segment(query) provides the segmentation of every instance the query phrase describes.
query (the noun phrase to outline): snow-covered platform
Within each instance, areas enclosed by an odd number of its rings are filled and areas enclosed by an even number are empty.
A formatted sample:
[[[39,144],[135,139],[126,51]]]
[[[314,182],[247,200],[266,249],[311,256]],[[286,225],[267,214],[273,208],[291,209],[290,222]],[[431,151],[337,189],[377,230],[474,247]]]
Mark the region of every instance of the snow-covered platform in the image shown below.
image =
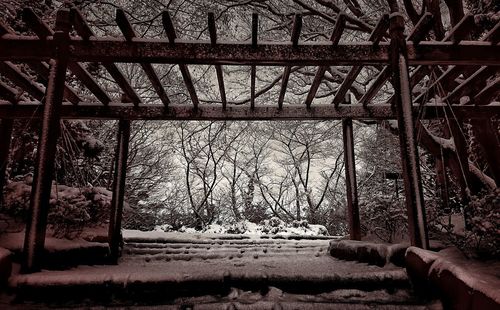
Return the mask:
[[[118,265],[81,266],[68,270],[46,270],[33,274],[11,276],[9,283],[10,288],[15,294],[17,304],[26,306],[29,301],[53,306],[78,305],[82,306],[93,305],[175,305],[181,309],[237,309],[325,309],[324,305],[329,305],[329,309],[363,309],[362,304],[377,305],[382,309],[426,308],[423,302],[412,294],[405,269],[391,265],[381,267],[362,263],[338,260],[328,255],[329,240],[319,239],[293,240],[282,236],[277,238],[219,235],[165,234],[158,236],[133,233],[125,236],[124,254]]]

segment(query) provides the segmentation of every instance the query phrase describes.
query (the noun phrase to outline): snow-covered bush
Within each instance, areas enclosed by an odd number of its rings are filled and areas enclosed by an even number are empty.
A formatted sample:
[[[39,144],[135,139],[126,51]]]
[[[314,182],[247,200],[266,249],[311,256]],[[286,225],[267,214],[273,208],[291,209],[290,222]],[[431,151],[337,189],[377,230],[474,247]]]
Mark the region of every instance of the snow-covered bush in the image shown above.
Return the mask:
[[[500,258],[500,188],[497,188],[496,190],[473,197],[470,203],[465,210],[469,228],[465,234],[465,238],[463,241],[462,248],[467,251],[473,251],[478,255],[485,258],[492,258],[490,257]]]
[[[96,187],[91,187],[77,188],[53,184],[52,189],[48,218],[48,222],[51,226],[56,237],[75,238],[85,226],[98,226],[109,220],[109,211],[112,197],[112,193],[104,188]],[[27,219],[30,200],[32,178],[27,176],[24,180],[11,182],[6,186],[5,191],[4,205],[2,211],[10,216],[24,221]]]

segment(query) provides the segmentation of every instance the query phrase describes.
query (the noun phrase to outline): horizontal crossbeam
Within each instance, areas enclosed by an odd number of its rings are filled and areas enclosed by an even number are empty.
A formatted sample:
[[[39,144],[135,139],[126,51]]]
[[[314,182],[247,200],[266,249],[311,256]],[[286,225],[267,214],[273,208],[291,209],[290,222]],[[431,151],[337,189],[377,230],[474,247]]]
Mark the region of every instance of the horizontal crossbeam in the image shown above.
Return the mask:
[[[280,109],[275,105],[256,105],[253,110],[246,106],[227,106],[225,111],[221,105],[199,105],[197,110],[191,105],[170,105],[166,107],[159,105],[136,105],[117,102],[106,106],[96,103],[82,103],[77,106],[65,104],[61,107],[61,117],[71,119],[117,119],[140,120],[305,120],[309,119],[324,120],[341,119],[345,118],[378,120],[395,119],[396,115],[389,104],[371,105],[364,107],[360,105],[340,105],[336,108],[330,104],[313,105],[309,109],[304,105],[287,105]],[[0,103],[0,118],[36,118],[42,115],[39,103],[20,103],[16,106],[4,101]],[[500,117],[500,104],[491,104],[486,106],[459,105],[453,106],[453,112],[458,118],[467,119]],[[418,114],[420,107],[414,106],[413,111],[415,116],[425,119],[441,118],[445,115],[444,110],[448,106],[440,104],[428,104],[422,114]]]
[[[221,42],[213,46],[209,41],[176,41],[175,45],[170,44],[165,40],[144,39],[136,38],[129,42],[115,38],[102,38],[85,41],[79,38],[72,38],[70,44],[70,60],[81,62],[127,62],[197,64],[257,65],[326,66],[333,65],[337,66],[352,65],[378,65],[388,63],[390,50],[388,43],[381,43],[377,49],[373,48],[371,42],[352,44],[341,43],[335,48],[329,42],[320,43],[303,43],[294,48],[291,43],[261,42],[255,47],[248,43],[227,43]],[[458,45],[451,42],[422,42],[417,45],[408,43],[408,57],[409,65],[487,65],[500,66],[500,45],[493,45],[489,42],[461,41]],[[32,37],[24,37],[5,35],[0,40],[0,60],[20,61],[33,60],[47,60],[54,57],[55,47],[52,37],[42,40]]]

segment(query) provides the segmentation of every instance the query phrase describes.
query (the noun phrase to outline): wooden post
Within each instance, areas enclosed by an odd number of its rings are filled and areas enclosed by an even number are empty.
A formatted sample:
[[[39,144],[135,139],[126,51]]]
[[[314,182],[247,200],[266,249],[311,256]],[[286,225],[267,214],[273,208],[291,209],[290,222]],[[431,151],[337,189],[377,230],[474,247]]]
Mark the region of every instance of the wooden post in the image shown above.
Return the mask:
[[[11,142],[12,137],[13,121],[12,119],[2,119],[0,125],[0,141],[2,141],[0,147],[0,207],[3,203],[3,189],[6,183],[6,169],[8,165],[9,153]]]
[[[44,246],[53,174],[56,151],[57,140],[60,133],[60,109],[63,100],[64,88],[69,51],[68,49],[70,22],[70,12],[66,9],[62,9],[57,12],[56,24],[56,30],[54,34],[54,39],[56,46],[56,59],[50,60],[50,74],[45,95],[45,104],[43,108],[42,125],[38,146],[37,158],[31,194],[30,207],[29,212],[30,216],[27,223],[24,244],[23,272],[34,272],[40,270],[43,259]]]
[[[121,228],[122,217],[124,201],[127,164],[130,134],[130,120],[120,120],[118,126],[117,152],[116,157],[112,200],[108,235],[108,239],[110,250],[110,258],[112,263],[117,263],[118,258],[120,255],[120,250],[122,241]]]
[[[346,118],[342,120],[344,153],[345,171],[346,179],[345,177],[347,195],[348,217],[350,238],[353,240],[361,240],[361,234],[359,212],[356,177],[355,164],[355,158],[354,147],[352,118]],[[350,104],[350,95],[346,94],[346,104]]]
[[[391,14],[390,21],[391,54],[390,56],[393,75],[393,83],[395,95],[395,104],[397,113],[401,153],[408,220],[409,233],[412,245],[426,249],[428,248],[428,239],[426,223],[424,202],[420,170],[417,144],[414,121],[412,114],[412,106],[411,89],[409,79],[406,45],[404,35],[404,19],[402,15],[396,12]]]

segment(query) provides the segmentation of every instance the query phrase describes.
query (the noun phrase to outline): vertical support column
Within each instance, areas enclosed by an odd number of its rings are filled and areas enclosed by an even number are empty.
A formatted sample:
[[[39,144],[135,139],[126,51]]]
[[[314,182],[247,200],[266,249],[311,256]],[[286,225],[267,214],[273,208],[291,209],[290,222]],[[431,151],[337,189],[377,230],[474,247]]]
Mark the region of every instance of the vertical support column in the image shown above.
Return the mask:
[[[412,245],[426,249],[428,248],[428,238],[423,194],[414,121],[412,114],[412,102],[407,61],[407,57],[406,44],[403,32],[404,30],[404,17],[398,12],[390,14],[390,23],[391,53],[390,57],[393,76],[393,82],[398,122],[399,133],[403,172],[410,239]]]
[[[46,229],[54,166],[54,159],[56,155],[56,148],[58,137],[60,133],[60,114],[59,110],[63,100],[64,88],[69,51],[70,10],[65,9],[57,11],[56,26],[56,30],[54,34],[54,39],[56,47],[56,59],[50,60],[50,74],[45,96],[45,102],[42,119],[42,126],[39,139],[37,154],[37,158],[31,194],[30,207],[29,212],[30,216],[27,223],[24,244],[23,272],[34,272],[40,269],[43,257]]]
[[[113,185],[113,192],[108,235],[108,239],[110,250],[110,258],[112,263],[117,263],[118,258],[120,255],[120,249],[122,241],[121,228],[122,217],[124,201],[127,164],[130,134],[130,120],[120,120],[118,126],[117,152],[116,156],[114,180]]]
[[[12,119],[2,119],[0,125],[0,141],[2,141],[0,145],[0,207],[3,203],[3,189],[6,183],[6,169],[8,165],[9,153],[11,142],[12,137],[13,121]]]
[[[348,118],[342,119],[344,153],[345,171],[345,177],[347,197],[349,231],[351,240],[361,240],[361,235],[359,211],[355,165],[355,156],[354,149],[353,130],[352,119]],[[346,94],[346,104],[350,104],[350,95]]]

